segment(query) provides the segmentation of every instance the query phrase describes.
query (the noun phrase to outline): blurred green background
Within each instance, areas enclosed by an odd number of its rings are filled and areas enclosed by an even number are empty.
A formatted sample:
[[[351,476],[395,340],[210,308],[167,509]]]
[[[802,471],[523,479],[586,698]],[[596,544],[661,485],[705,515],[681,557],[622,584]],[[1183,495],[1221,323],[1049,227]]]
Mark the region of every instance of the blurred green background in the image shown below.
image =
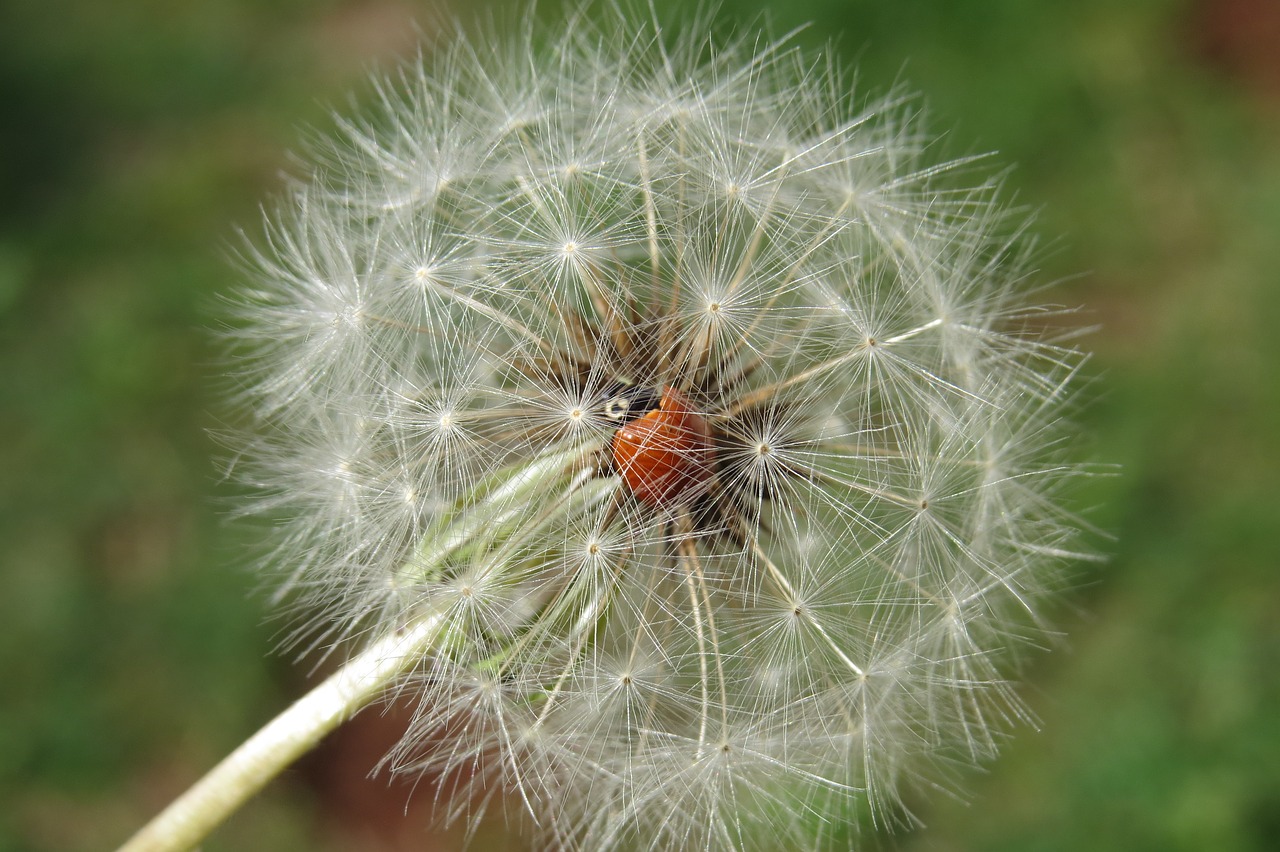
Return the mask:
[[[1121,466],[1121,475],[1093,480],[1082,496],[1095,523],[1114,534],[1107,565],[1081,567],[1076,594],[1057,616],[1067,636],[1061,649],[1038,660],[1024,692],[1043,724],[1020,731],[989,771],[962,776],[963,803],[939,796],[915,806],[928,829],[899,833],[890,845],[912,850],[1274,850],[1280,847],[1280,4],[1274,0],[929,0],[793,0],[768,12],[779,31],[814,20],[800,40],[816,45],[832,35],[872,89],[903,81],[920,92],[951,153],[998,149],[1019,201],[1042,209],[1040,233],[1058,238],[1043,256],[1043,280],[1063,279],[1048,298],[1089,308],[1096,397],[1082,417],[1092,459]],[[219,477],[209,430],[225,415],[212,336],[218,299],[237,279],[225,259],[239,225],[255,229],[258,203],[278,187],[305,125],[321,125],[374,68],[415,49],[415,21],[428,32],[441,9],[408,2],[5,0],[0,14],[0,851],[109,849],[308,685],[309,668],[272,652],[279,629],[246,567],[249,532],[222,519],[235,494]],[[273,785],[212,838],[206,849],[355,850],[457,848],[459,836],[425,833],[432,793],[364,778],[396,731],[397,718],[368,713]],[[750,23],[768,3],[747,0],[723,5],[720,17]],[[501,825],[485,831],[477,848],[499,848]]]

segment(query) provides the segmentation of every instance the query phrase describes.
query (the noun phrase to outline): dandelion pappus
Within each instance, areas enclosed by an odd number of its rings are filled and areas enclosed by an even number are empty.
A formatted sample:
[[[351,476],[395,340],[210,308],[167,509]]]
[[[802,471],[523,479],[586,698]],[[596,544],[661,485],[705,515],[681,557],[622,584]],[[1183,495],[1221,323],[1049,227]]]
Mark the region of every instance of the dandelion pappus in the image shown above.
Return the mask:
[[[930,780],[929,763],[990,757],[1007,723],[1027,716],[1009,687],[1015,644],[1042,636],[1038,601],[1060,584],[1078,522],[1058,498],[1072,465],[1063,415],[1086,356],[1039,332],[1019,298],[1033,257],[1022,220],[1001,208],[996,178],[959,183],[971,160],[936,163],[910,98],[867,96],[829,61],[752,33],[724,42],[684,24],[668,38],[648,13],[611,0],[586,4],[553,32],[528,18],[515,34],[448,46],[377,85],[376,114],[343,118],[309,177],[292,186],[247,259],[254,280],[240,291],[232,341],[242,399],[254,409],[238,466],[276,540],[268,565],[303,619],[291,640],[303,647],[348,648],[379,667],[387,689],[416,700],[415,716],[387,768],[434,780],[444,818],[466,821],[500,798],[526,810],[546,846],[602,850],[826,848],[839,815],[857,811],[893,822],[903,779]],[[381,652],[378,637],[418,629],[415,647]]]

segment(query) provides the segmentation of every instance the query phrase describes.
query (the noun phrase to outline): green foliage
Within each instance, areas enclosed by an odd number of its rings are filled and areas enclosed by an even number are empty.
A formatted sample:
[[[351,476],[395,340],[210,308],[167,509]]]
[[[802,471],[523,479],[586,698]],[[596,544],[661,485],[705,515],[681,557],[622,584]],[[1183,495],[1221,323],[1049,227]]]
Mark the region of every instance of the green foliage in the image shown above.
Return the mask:
[[[277,184],[299,124],[317,122],[372,65],[413,49],[409,6],[375,4],[18,0],[0,10],[0,573],[0,802],[0,851],[110,848],[304,687],[303,675],[267,653],[276,629],[242,569],[249,531],[219,521],[230,487],[220,484],[208,429],[235,415],[220,402],[217,356],[209,339],[232,271],[224,258],[235,224],[255,225],[254,202]],[[1099,400],[1081,418],[1098,439],[1094,457],[1121,472],[1088,485],[1089,520],[1114,535],[1109,564],[1081,571],[1075,609],[1058,614],[1068,649],[1042,661],[1026,694],[1044,725],[1018,735],[988,775],[957,781],[969,808],[934,798],[918,814],[930,827],[896,840],[903,848],[938,850],[1262,850],[1280,847],[1280,628],[1277,536],[1280,414],[1280,248],[1280,99],[1204,58],[1186,2],[844,2],[808,0],[771,13],[779,31],[814,19],[805,40],[835,36],[867,86],[884,89],[900,78],[924,93],[935,127],[955,126],[948,154],[997,148],[1023,201],[1044,208],[1042,232],[1063,237],[1043,259],[1051,274],[1069,276],[1047,300],[1090,308]],[[213,838],[207,849],[371,849],[397,834],[353,809],[335,817],[333,774],[314,762],[281,782]],[[383,751],[345,739],[326,752],[355,785]],[[409,792],[375,779],[364,794],[391,801],[376,817],[395,820]],[[723,19],[750,22],[760,2],[724,6]]]

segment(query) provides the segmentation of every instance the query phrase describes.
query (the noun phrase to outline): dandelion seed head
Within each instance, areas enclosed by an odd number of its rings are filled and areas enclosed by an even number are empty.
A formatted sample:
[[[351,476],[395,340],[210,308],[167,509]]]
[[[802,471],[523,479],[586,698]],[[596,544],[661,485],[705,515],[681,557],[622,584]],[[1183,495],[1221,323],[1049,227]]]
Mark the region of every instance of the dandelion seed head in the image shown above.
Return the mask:
[[[293,641],[323,650],[360,644],[427,616],[445,623],[438,646],[393,690],[416,699],[417,713],[385,766],[438,779],[443,819],[474,819],[501,795],[549,844],[566,848],[732,849],[829,848],[831,828],[864,807],[877,825],[910,822],[902,792],[949,780],[954,763],[990,759],[1007,730],[1028,715],[1011,685],[1024,651],[1049,637],[1043,610],[1075,548],[1080,522],[1060,505],[1063,484],[1077,473],[1065,424],[1084,356],[1046,337],[1021,299],[1033,267],[1026,222],[1000,204],[999,187],[979,161],[928,162],[929,137],[910,98],[861,94],[842,72],[784,41],[667,33],[647,15],[606,3],[551,31],[533,23],[453,41],[375,84],[369,111],[339,120],[331,141],[318,145],[312,171],[280,202],[248,258],[234,343],[243,399],[254,415],[239,471],[259,495],[251,510],[271,518],[279,597],[304,615]]]

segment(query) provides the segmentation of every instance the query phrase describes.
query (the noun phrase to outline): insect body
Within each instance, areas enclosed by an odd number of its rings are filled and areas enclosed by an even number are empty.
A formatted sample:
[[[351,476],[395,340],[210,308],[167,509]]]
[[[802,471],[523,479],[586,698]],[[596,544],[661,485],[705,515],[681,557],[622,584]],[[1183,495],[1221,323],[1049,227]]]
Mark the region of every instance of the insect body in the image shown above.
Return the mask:
[[[714,447],[710,426],[705,418],[695,411],[687,397],[674,388],[667,385],[653,408],[654,392],[629,389],[606,403],[606,416],[623,422],[613,436],[611,448],[614,467],[629,490],[641,501],[656,507],[667,508],[686,503],[705,492],[714,474]],[[637,409],[645,413],[635,417]]]

